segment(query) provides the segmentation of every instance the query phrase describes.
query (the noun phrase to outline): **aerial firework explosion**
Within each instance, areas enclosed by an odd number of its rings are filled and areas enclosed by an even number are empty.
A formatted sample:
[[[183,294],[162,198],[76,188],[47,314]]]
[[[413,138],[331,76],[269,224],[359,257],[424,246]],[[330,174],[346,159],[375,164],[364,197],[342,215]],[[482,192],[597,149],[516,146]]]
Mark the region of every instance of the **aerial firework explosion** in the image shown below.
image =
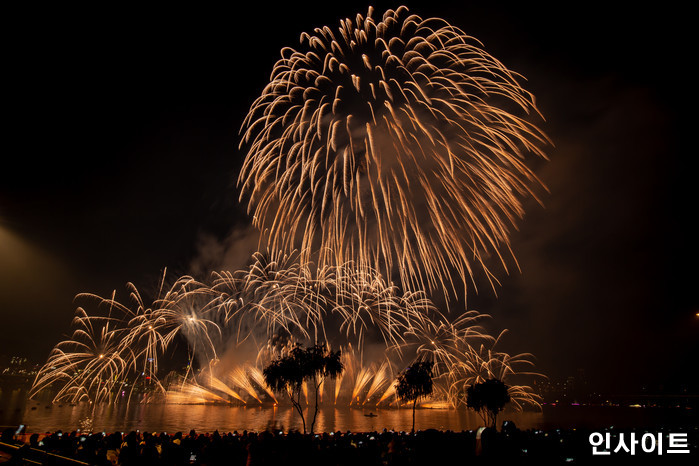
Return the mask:
[[[301,248],[303,262],[316,261],[319,267],[343,264],[349,260],[391,276],[398,275],[404,289],[431,290],[455,290],[455,283],[465,284],[478,267],[494,282],[485,260],[495,254],[507,270],[502,250],[509,250],[509,228],[524,214],[521,201],[539,182],[525,163],[529,156],[544,157],[545,134],[521,115],[538,114],[532,95],[519,86],[519,77],[482,49],[478,42],[442,19],[422,19],[402,7],[387,11],[380,21],[373,18],[371,7],[366,18],[344,19],[335,32],[326,26],[301,35],[301,49],[285,48],[273,70],[270,82],[251,107],[243,126],[247,156],[239,178],[241,197],[248,196],[248,208],[272,250]]]
[[[73,332],[70,338],[60,342],[55,346],[32,386],[32,392],[36,393],[52,386],[58,389],[54,399],[75,401],[87,398],[96,402],[107,400],[120,388],[120,378],[134,360],[135,354],[121,345],[125,331],[118,320],[109,317],[89,316],[83,308],[78,308],[73,323]]]

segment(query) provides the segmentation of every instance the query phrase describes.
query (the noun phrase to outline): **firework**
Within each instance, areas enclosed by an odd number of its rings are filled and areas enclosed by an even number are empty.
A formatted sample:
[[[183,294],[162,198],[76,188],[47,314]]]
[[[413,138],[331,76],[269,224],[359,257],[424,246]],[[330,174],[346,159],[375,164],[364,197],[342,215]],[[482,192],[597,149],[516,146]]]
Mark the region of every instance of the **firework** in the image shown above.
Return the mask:
[[[477,383],[482,383],[489,379],[497,379],[507,384],[513,407],[520,410],[527,406],[536,408],[540,408],[541,397],[535,393],[531,386],[520,383],[523,378],[546,378],[541,374],[530,370],[534,365],[532,360],[533,355],[529,353],[522,353],[513,356],[496,348],[506,331],[502,331],[496,338],[490,337],[487,341],[480,344],[468,344],[462,340],[453,354],[452,363],[449,368],[443,368],[437,373],[438,384],[436,384],[442,395],[454,407],[465,405],[464,395],[468,387]]]
[[[381,20],[374,20],[371,7],[366,18],[344,19],[335,32],[326,26],[301,35],[300,50],[284,48],[272,72],[271,81],[253,103],[243,125],[244,138],[241,144],[249,150],[239,177],[242,199],[245,195],[256,226],[264,232],[269,248],[289,250],[300,247],[302,263],[315,259],[319,268],[355,261],[360,270],[367,266],[389,277],[399,274],[403,289],[455,289],[455,283],[466,283],[476,269],[484,270],[493,284],[485,259],[495,254],[507,270],[502,250],[509,251],[509,230],[523,214],[522,201],[540,183],[526,163],[530,157],[545,157],[546,136],[526,118],[537,113],[533,96],[519,85],[519,77],[482,49],[481,44],[442,19],[422,19],[402,7],[387,11]]]
[[[402,292],[392,283],[387,281],[377,272],[367,267],[359,268],[352,262],[316,269],[310,264],[302,264],[298,261],[300,254],[287,254],[275,252],[266,254],[256,253],[250,266],[234,273],[226,272],[216,273],[209,293],[216,296],[209,308],[218,307],[220,313],[226,316],[226,325],[235,336],[236,341],[241,342],[251,337],[263,342],[280,333],[294,336],[299,341],[313,344],[319,341],[332,341],[339,338],[362,345],[367,333],[395,346],[399,346],[411,320],[415,320],[433,307],[423,292]]]
[[[529,385],[512,383],[518,375],[538,375],[519,370],[532,364],[528,353],[512,356],[495,348],[501,337],[490,336],[480,324],[487,316],[471,311],[452,318],[436,310],[427,293],[439,289],[450,295],[482,270],[492,285],[496,280],[488,265],[495,255],[506,271],[510,230],[523,215],[522,201],[541,185],[528,165],[530,159],[545,158],[546,136],[529,120],[539,117],[532,95],[520,86],[521,78],[483,50],[482,45],[442,19],[422,19],[401,6],[374,20],[371,7],[367,16],[343,20],[335,32],[327,26],[302,35],[299,51],[285,47],[261,96],[253,102],[242,128],[247,154],[238,181],[264,245],[243,270],[214,272],[208,284],[185,275],[166,288],[164,273],[150,303],[129,283],[127,302],[87,294],[107,315],[90,315],[79,307],[72,336],[56,345],[35,381],[31,395],[51,386],[59,389],[55,399],[104,401],[129,387],[129,401],[135,389],[166,394],[169,402],[261,403],[278,401],[262,376],[262,368],[295,345],[326,343],[341,348],[345,370],[319,398],[354,405],[396,403],[394,374],[417,359],[434,362],[435,396],[452,406],[462,406],[465,388],[493,376],[509,383],[515,407],[539,404]],[[162,358],[179,342],[187,345],[187,373],[162,377]],[[378,358],[366,354],[367,341],[383,344]],[[225,359],[235,352],[236,364]]]
[[[91,295],[112,309],[119,311],[123,317],[120,325],[127,331],[120,343],[121,348],[132,348],[134,363],[148,381],[157,383],[158,359],[179,335],[188,341],[190,358],[188,367],[192,368],[192,360],[201,353],[202,360],[207,361],[216,358],[217,337],[221,336],[221,329],[217,322],[219,318],[217,308],[207,305],[209,297],[204,294],[207,288],[189,276],[180,277],[169,289],[165,288],[166,270],[159,283],[157,292],[151,304],[147,305],[135,285],[127,283],[130,303],[121,303],[114,298],[106,299]]]
[[[117,320],[110,317],[89,316],[83,308],[78,308],[73,323],[73,332],[69,338],[58,343],[51,352],[47,362],[40,370],[30,391],[30,397],[47,388],[56,385],[60,386],[53,400],[75,402],[87,400],[95,403],[109,399],[124,383],[124,375],[133,359],[133,354],[120,345],[124,330],[117,328]]]
[[[428,401],[433,405],[455,408],[464,407],[466,389],[473,384],[496,378],[507,383],[513,409],[540,408],[541,399],[530,386],[518,382],[525,378],[544,377],[540,374],[525,370],[533,365],[530,354],[520,354],[513,356],[496,348],[503,334],[496,338],[486,334],[474,332],[473,327],[456,324],[440,329],[442,339],[450,344],[423,346],[423,342],[435,337],[433,334],[423,334],[417,327],[407,341],[419,349],[417,359],[437,361],[433,370],[434,392]],[[400,405],[400,400],[396,396],[395,376],[397,367],[403,367],[411,360],[393,352],[382,361],[366,361],[360,352],[352,344],[341,347],[341,358],[345,371],[334,380],[334,384],[323,385],[320,390],[320,400],[328,399],[336,406],[364,406],[368,404],[378,406]],[[197,380],[182,384],[174,384],[168,394],[168,401],[179,403],[206,403],[249,404],[280,403],[259,375],[262,368],[276,356],[266,348],[262,348],[255,359],[257,366],[247,363],[221,370],[215,376],[202,372]],[[306,387],[304,402],[309,404]],[[484,318],[471,314],[471,318]]]
[[[124,303],[117,301],[114,293],[109,299],[85,293],[80,297],[92,299],[107,316],[92,316],[80,307],[74,323],[75,329],[71,338],[58,344],[37,377],[31,395],[52,385],[59,389],[55,400],[106,400],[122,391],[131,399],[134,391],[164,394],[166,403],[279,403],[262,376],[262,368],[297,345],[317,344],[319,337],[341,349],[345,370],[332,384],[324,385],[319,399],[352,406],[396,404],[394,375],[413,360],[434,361],[435,395],[452,407],[461,406],[466,387],[493,376],[507,382],[523,373],[519,368],[530,363],[528,354],[513,356],[495,349],[502,336],[494,337],[487,333],[481,323],[489,317],[471,310],[452,320],[440,313],[422,292],[403,292],[369,268],[359,268],[353,263],[316,270],[297,262],[296,257],[278,253],[254,254],[251,265],[239,271],[214,273],[211,286],[185,275],[166,288],[164,274],[150,305],[132,283],[127,285],[129,299]],[[187,345],[189,358],[185,375],[161,378],[159,360],[179,341]],[[510,384],[515,407],[538,404],[528,385]],[[365,352],[367,341],[379,342],[379,358]],[[201,368],[195,371],[195,354]]]
[[[82,307],[78,308],[73,322],[74,330],[69,338],[57,344],[35,379],[30,395],[34,397],[39,391],[52,387],[58,390],[53,401],[65,400],[75,402],[83,399],[102,401],[120,392],[128,393],[130,399],[134,389],[148,387],[164,394],[165,390],[159,379],[159,360],[178,336],[187,341],[190,357],[188,368],[192,368],[192,361],[196,354],[207,361],[215,357],[220,334],[215,307],[200,304],[203,286],[188,276],[182,277],[166,290],[164,273],[153,301],[148,306],[137,288],[131,283],[127,283],[128,301],[119,302],[114,292],[108,299],[89,293],[80,294],[76,298],[97,304],[97,312],[91,315]]]

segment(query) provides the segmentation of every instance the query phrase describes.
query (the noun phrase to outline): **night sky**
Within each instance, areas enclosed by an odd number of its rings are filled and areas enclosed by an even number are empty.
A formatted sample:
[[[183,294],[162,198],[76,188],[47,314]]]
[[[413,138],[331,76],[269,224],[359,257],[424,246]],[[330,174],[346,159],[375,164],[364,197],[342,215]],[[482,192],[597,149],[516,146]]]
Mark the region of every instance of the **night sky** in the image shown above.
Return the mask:
[[[142,291],[152,289],[165,266],[175,276],[210,266],[242,266],[255,243],[244,208],[237,203],[236,176],[243,158],[238,131],[253,99],[259,95],[283,46],[297,47],[300,33],[325,24],[335,29],[341,18],[367,12],[368,2],[340,2],[277,5],[253,1],[245,11],[193,9],[56,9],[9,10],[5,16],[3,108],[5,116],[0,183],[0,355],[24,355],[42,362],[53,345],[68,331],[77,292],[124,295],[125,282],[134,282]],[[490,7],[471,2],[423,2],[405,5],[421,17],[440,16],[481,41],[488,52],[528,79],[523,86],[535,95],[545,121],[541,126],[556,145],[549,149],[550,161],[534,165],[550,192],[539,192],[545,207],[529,200],[526,215],[511,239],[521,270],[507,275],[494,268],[501,281],[496,297],[486,284],[469,296],[468,308],[493,315],[493,329],[510,328],[503,349],[535,353],[538,370],[555,378],[574,374],[582,368],[592,382],[611,392],[635,392],[643,385],[695,384],[699,311],[696,226],[697,206],[695,147],[697,95],[691,70],[696,53],[687,12],[663,1],[661,9],[608,9],[601,3],[568,4],[564,10],[521,2]],[[374,3],[378,13],[400,4]]]

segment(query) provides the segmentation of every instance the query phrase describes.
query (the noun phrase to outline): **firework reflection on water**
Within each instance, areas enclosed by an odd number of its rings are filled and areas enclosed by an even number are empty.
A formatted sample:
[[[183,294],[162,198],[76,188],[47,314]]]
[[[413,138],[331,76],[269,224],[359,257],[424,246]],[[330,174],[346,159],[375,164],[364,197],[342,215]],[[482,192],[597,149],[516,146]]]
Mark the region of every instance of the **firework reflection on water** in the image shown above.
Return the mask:
[[[152,403],[136,403],[116,405],[101,402],[96,408],[92,428],[94,432],[129,431],[133,430],[174,433],[178,431],[186,433],[191,429],[201,432],[212,432],[217,429],[221,432],[250,430],[258,431],[270,428],[287,430],[292,429],[302,430],[301,420],[291,406],[262,406],[253,407],[205,404],[187,405]],[[352,408],[345,406],[322,406],[318,414],[317,431],[369,431],[387,429],[409,431],[412,423],[412,412],[407,409],[383,408]],[[22,422],[27,425],[28,431],[42,433],[61,429],[65,432],[80,428],[80,422],[91,413],[92,408],[87,402],[74,405],[52,405],[47,409],[44,403],[30,400],[22,416]],[[475,429],[483,423],[475,413],[465,410],[443,409],[418,409],[416,415],[416,427],[420,429],[430,428],[460,430]],[[542,419],[542,412],[512,412],[503,417],[514,420],[518,427],[537,427]],[[375,417],[364,416],[370,413],[379,414]]]

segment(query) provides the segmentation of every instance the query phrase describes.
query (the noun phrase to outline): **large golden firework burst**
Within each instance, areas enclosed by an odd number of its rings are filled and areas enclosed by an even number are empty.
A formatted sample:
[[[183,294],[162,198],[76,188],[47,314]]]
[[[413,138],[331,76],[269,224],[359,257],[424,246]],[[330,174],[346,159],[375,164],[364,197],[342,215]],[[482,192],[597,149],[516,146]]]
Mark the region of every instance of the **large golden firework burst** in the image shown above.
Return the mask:
[[[268,247],[305,250],[302,260],[315,261],[319,267],[352,261],[399,277],[405,289],[445,289],[470,280],[478,267],[491,279],[485,259],[495,254],[507,269],[502,251],[509,251],[509,230],[523,214],[522,201],[540,183],[526,163],[529,157],[545,157],[546,135],[526,119],[538,114],[532,95],[518,84],[519,77],[482,49],[480,43],[442,19],[423,20],[402,7],[387,11],[380,21],[373,19],[371,7],[366,18],[344,19],[336,32],[326,26],[301,35],[301,50],[283,48],[268,85],[251,106],[242,128],[247,155],[239,180],[255,225],[263,231]]]

